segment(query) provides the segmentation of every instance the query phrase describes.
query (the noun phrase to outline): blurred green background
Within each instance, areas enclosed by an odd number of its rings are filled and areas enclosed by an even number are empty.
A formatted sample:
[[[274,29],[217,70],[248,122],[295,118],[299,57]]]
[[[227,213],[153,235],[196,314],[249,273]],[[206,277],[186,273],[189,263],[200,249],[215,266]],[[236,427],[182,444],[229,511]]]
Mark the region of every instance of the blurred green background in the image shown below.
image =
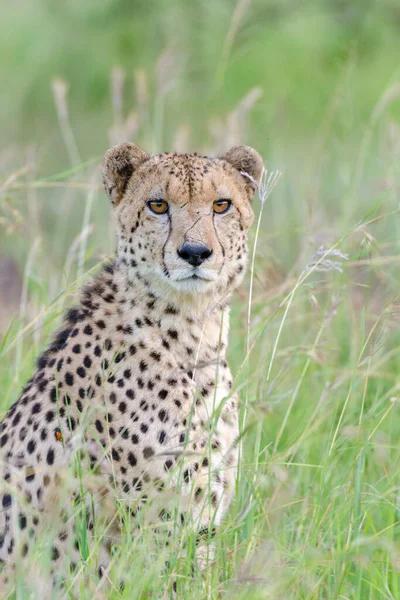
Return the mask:
[[[374,110],[398,78],[400,66],[400,6],[397,0],[201,0],[197,1],[93,0],[60,2],[52,0],[4,2],[2,6],[2,34],[0,38],[1,92],[0,101],[1,129],[0,176],[4,179],[27,165],[29,174],[17,175],[33,180],[63,172],[84,162],[98,160],[108,146],[122,139],[133,139],[151,151],[194,150],[216,153],[235,143],[253,144],[265,158],[267,168],[279,168],[289,175],[281,183],[280,200],[268,211],[276,229],[303,222],[312,201],[324,205],[330,214],[351,219],[360,214],[375,195],[381,169],[387,158],[374,149],[372,165],[368,165],[368,151],[359,166],[357,160],[365,133],[370,127],[376,132],[391,119],[398,124],[400,105],[396,95],[387,102],[372,125]],[[77,229],[82,204],[75,195],[69,199],[71,211],[63,209],[63,229],[67,233],[56,241],[54,259],[61,261]],[[41,234],[53,229],[60,193],[41,190],[37,217],[41,222]],[[1,247],[22,260],[27,241],[2,234]],[[103,198],[100,211],[94,208],[99,236],[103,237],[107,207]],[[297,253],[296,236],[291,236],[281,258],[289,263]],[[355,177],[363,192],[356,202],[348,202],[349,183]],[[16,195],[12,201],[24,213],[26,198]],[[80,171],[74,179],[87,179],[87,171]],[[9,214],[2,214],[2,220],[8,222]],[[62,122],[68,110],[68,124]]]
[[[83,159],[100,153],[107,144],[106,132],[113,120],[110,92],[110,73],[116,65],[125,70],[124,111],[138,109],[135,73],[142,69],[146,73],[148,93],[146,107],[151,130],[154,125],[156,98],[164,86],[164,118],[156,149],[171,147],[177,129],[186,123],[191,129],[190,146],[210,145],[210,120],[224,117],[237,106],[252,87],[260,87],[263,97],[257,102],[246,137],[269,155],[285,149],[295,138],[312,135],[323,118],[328,104],[346,69],[350,69],[351,91],[345,99],[347,116],[337,134],[339,138],[357,133],[357,128],[367,120],[382,91],[398,73],[400,42],[400,6],[396,0],[247,0],[239,2],[228,0],[171,1],[119,0],[99,2],[95,0],[59,2],[49,0],[21,1],[3,3],[2,14],[3,27],[0,43],[2,87],[1,105],[2,123],[1,144],[37,142],[52,165],[64,166],[66,159],[59,139],[51,85],[52,78],[59,77],[68,82],[70,114],[75,134]],[[161,64],[160,58],[168,50],[174,58]]]
[[[366,130],[372,128],[375,135],[391,119],[398,124],[400,107],[396,92],[380,110],[382,97],[398,79],[400,67],[400,5],[397,0],[201,0],[197,1],[93,0],[60,2],[52,0],[3,2],[0,47],[1,94],[0,98],[1,132],[0,175],[5,179],[14,171],[28,166],[30,180],[60,173],[79,164],[98,160],[108,146],[122,139],[133,139],[151,151],[194,150],[216,153],[235,143],[253,144],[265,158],[267,168],[279,168],[288,174],[280,187],[281,200],[269,211],[275,228],[301,223],[313,200],[327,207],[328,213],[351,220],[360,214],[376,195],[377,182],[386,158],[374,147],[372,166],[368,164],[368,151],[357,164]],[[52,189],[51,199],[45,190],[40,193],[41,232],[52,229],[57,212],[57,197]],[[74,219],[64,238],[56,240],[55,258],[61,260],[80,220]],[[11,243],[2,234],[2,244],[22,261],[25,244],[14,237]],[[295,235],[282,250],[289,263],[298,250]],[[347,197],[351,179],[364,192],[351,204]],[[107,208],[103,198],[98,217],[101,237]],[[79,212],[75,196],[69,202],[73,213]],[[64,210],[64,230],[69,226],[69,210]],[[87,173],[82,171],[74,178],[82,180]],[[370,122],[378,105],[377,120]],[[68,110],[68,124],[62,122]],[[25,199],[13,199],[23,205]]]
[[[398,73],[400,42],[400,6],[396,0],[244,0],[154,1],[137,0],[85,1],[21,0],[3,3],[0,47],[2,84],[1,109],[2,119],[1,144],[37,142],[47,163],[63,168],[67,158],[60,143],[51,85],[52,78],[60,77],[68,83],[71,121],[81,154],[84,159],[100,153],[107,145],[107,130],[113,121],[110,93],[110,74],[117,65],[125,71],[126,83],[123,95],[125,112],[139,109],[134,74],[143,69],[146,74],[148,92],[146,108],[151,130],[154,125],[156,99],[164,82],[164,118],[156,149],[171,147],[177,129],[186,123],[190,128],[190,146],[210,145],[210,120],[223,118],[236,107],[252,87],[259,87],[263,95],[256,105],[246,138],[269,156],[282,152],[301,136],[312,136],[324,117],[326,109],[346,69],[351,69],[346,97],[339,100],[347,106],[341,129],[335,132],[340,139],[356,135],[359,127],[366,122],[381,92]],[[161,64],[160,58],[168,50],[174,58]]]

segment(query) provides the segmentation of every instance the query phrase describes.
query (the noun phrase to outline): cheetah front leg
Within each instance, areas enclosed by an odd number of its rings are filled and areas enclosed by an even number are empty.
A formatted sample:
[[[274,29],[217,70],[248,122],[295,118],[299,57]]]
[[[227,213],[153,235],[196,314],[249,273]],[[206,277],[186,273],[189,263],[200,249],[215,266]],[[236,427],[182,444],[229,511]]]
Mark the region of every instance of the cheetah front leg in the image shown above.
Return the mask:
[[[179,504],[180,518],[196,535],[196,561],[200,570],[204,570],[213,558],[215,545],[212,540],[232,500],[234,492],[237,472],[238,448],[237,419],[226,418],[227,414],[223,413],[223,422],[213,432],[203,433],[198,437],[191,440],[184,449],[180,468],[174,478],[174,487],[178,491],[180,499]]]
[[[192,527],[196,533],[196,561],[200,570],[205,570],[214,557],[215,543],[212,541],[231,502],[234,490],[236,459],[236,451],[232,450],[229,456],[231,461],[231,467],[217,460],[206,457],[202,459],[202,464],[194,475],[191,487],[188,491],[189,503],[187,514]],[[196,467],[197,462],[192,465],[193,471]]]

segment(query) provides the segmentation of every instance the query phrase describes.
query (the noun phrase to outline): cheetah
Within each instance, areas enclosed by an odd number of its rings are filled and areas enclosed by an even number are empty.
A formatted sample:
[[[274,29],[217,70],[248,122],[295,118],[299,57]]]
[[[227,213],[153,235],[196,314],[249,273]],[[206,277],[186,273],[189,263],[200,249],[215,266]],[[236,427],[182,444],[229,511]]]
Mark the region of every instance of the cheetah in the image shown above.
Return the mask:
[[[4,564],[5,582],[11,583],[15,567],[22,563],[43,527],[55,527],[52,546],[48,549],[52,575],[62,573],[66,562],[76,567],[82,555],[76,525],[70,515],[79,500],[79,486],[73,481],[64,485],[64,475],[72,463],[83,472],[87,486],[93,485],[95,501],[83,500],[88,540],[92,533],[96,510],[109,525],[109,534],[100,544],[102,568],[108,564],[118,530],[115,517],[115,498],[124,503],[135,517],[143,503],[151,501],[164,512],[170,491],[178,488],[180,518],[189,520],[199,535],[212,537],[231,501],[235,484],[239,442],[237,397],[232,390],[232,378],[226,358],[230,296],[243,279],[247,260],[247,234],[253,220],[251,201],[264,168],[260,155],[250,147],[238,145],[217,159],[193,154],[166,153],[151,156],[133,143],[123,143],[108,150],[102,164],[103,183],[111,202],[117,233],[117,253],[81,291],[78,303],[66,312],[62,326],[38,361],[35,373],[1,423],[0,440],[2,488],[0,492],[0,559]]]

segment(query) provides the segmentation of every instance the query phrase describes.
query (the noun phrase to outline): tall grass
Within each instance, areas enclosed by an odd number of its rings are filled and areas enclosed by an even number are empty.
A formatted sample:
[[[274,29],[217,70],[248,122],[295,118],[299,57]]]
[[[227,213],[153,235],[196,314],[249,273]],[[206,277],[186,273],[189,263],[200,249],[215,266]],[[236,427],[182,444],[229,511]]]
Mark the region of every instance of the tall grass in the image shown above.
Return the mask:
[[[251,233],[251,261],[246,282],[237,293],[233,305],[229,358],[241,402],[242,456],[235,500],[216,538],[216,556],[204,575],[191,570],[195,541],[190,530],[172,525],[165,545],[168,523],[159,523],[157,530],[144,518],[132,536],[132,518],[120,503],[116,517],[124,524],[120,550],[100,584],[96,572],[98,543],[87,544],[82,519],[81,563],[66,585],[66,597],[159,598],[166,596],[173,580],[178,581],[179,597],[314,600],[397,600],[400,596],[400,477],[399,292],[399,74],[391,56],[399,40],[391,34],[396,22],[388,24],[391,4],[378,16],[373,2],[360,31],[332,69],[321,65],[335,44],[352,32],[321,10],[281,17],[277,31],[264,16],[262,3],[238,2],[234,13],[222,2],[214,8],[225,17],[226,33],[218,48],[219,58],[203,77],[219,93],[207,102],[208,116],[197,110],[195,73],[185,72],[184,52],[160,47],[158,73],[141,66],[107,72],[110,79],[108,97],[109,119],[98,119],[109,132],[109,143],[133,137],[149,149],[197,147],[216,152],[237,141],[254,144],[264,156],[268,171],[283,170],[279,183],[265,202],[253,200],[258,223]],[[18,257],[22,264],[22,290],[10,311],[9,324],[0,344],[1,412],[5,412],[32,371],[34,360],[78,288],[113,250],[114,238],[97,170],[101,148],[82,143],[80,127],[87,111],[77,114],[73,87],[58,82],[55,91],[60,128],[56,138],[63,167],[55,176],[41,177],[41,146],[23,154],[3,153],[0,210],[3,252]],[[39,597],[45,593],[34,573],[49,566],[46,548],[53,533],[45,531],[31,558],[33,568],[21,574],[17,598]],[[171,106],[186,85],[194,84],[188,127]],[[193,31],[190,11],[190,25],[177,31],[182,40]],[[203,3],[200,15],[213,15],[211,4]],[[199,60],[209,61],[213,50],[204,49]],[[98,70],[104,78],[105,65],[97,55]],[[196,117],[208,133],[198,133]],[[273,62],[285,56],[285,69]],[[210,17],[211,34],[217,27]],[[118,588],[122,576],[126,587]]]

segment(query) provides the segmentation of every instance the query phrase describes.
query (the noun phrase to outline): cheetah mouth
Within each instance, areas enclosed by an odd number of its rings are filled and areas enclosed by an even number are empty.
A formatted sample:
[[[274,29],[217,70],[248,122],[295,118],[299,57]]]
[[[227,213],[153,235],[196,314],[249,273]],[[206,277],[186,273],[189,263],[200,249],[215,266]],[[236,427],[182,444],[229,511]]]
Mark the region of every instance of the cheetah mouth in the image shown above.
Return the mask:
[[[196,269],[196,271],[187,273],[177,273],[172,279],[177,282],[190,281],[195,281],[212,282],[216,280],[216,276],[215,273],[210,273],[203,270]]]
[[[176,269],[175,271],[171,272],[168,281],[171,286],[180,292],[197,293],[208,290],[217,280],[217,272],[208,270],[201,268],[190,269],[184,268],[186,269]]]

